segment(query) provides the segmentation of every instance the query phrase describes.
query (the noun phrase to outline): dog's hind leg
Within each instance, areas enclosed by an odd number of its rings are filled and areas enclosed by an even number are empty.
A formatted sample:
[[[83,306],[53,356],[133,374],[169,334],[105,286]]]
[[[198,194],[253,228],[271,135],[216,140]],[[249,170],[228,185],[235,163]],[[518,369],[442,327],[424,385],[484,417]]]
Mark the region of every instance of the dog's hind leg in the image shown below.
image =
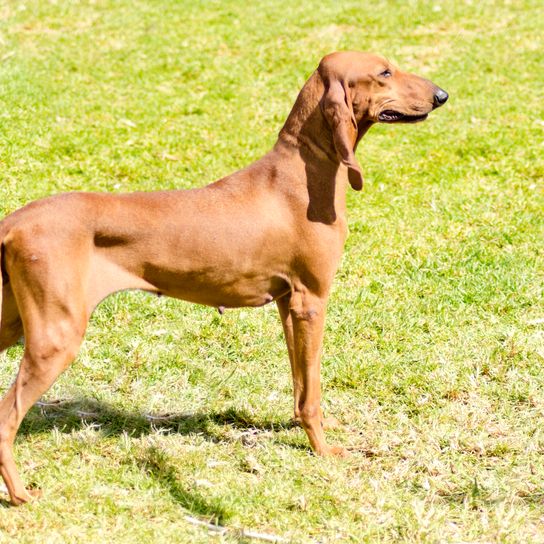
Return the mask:
[[[23,418],[31,407],[49,388],[60,374],[66,369],[76,356],[84,334],[88,318],[83,290],[77,277],[69,278],[65,276],[58,282],[42,270],[40,275],[24,270],[12,275],[12,287],[22,318],[25,336],[25,349],[17,377],[0,404],[0,473],[6,484],[12,503],[16,505],[29,501],[34,494],[25,488],[16,467],[13,455],[13,445],[15,436]]]

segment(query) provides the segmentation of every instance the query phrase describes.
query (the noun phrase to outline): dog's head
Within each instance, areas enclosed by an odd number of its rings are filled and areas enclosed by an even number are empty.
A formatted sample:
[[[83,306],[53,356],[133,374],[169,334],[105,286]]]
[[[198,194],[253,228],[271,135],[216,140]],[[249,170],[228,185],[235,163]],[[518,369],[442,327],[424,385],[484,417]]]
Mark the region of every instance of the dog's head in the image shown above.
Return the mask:
[[[360,190],[363,184],[362,174],[354,154],[354,149],[366,130],[374,123],[413,123],[425,120],[432,110],[444,104],[448,98],[448,94],[430,81],[415,75],[402,72],[386,59],[374,54],[347,51],[333,53],[323,58],[317,69],[325,88],[321,104],[322,112],[331,129],[334,145],[341,160],[348,168],[348,177],[353,189]]]

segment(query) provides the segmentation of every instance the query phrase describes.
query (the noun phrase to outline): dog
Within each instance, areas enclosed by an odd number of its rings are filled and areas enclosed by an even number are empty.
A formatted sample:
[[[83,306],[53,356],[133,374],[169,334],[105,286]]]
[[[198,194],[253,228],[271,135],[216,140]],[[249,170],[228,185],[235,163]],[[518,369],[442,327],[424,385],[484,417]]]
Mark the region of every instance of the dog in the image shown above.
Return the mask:
[[[305,431],[316,455],[346,455],[346,449],[327,445],[323,428],[335,421],[324,419],[320,406],[320,357],[327,300],[347,235],[346,192],[348,185],[359,192],[363,186],[363,175],[354,153],[360,140],[374,123],[413,123],[425,120],[430,112],[447,101],[449,94],[428,80],[399,70],[387,60],[374,54],[343,51],[326,55],[302,88],[272,150],[253,164],[208,186],[196,189],[117,194],[73,192],[34,201],[0,221],[0,351],[10,347],[24,334],[25,348],[17,377],[0,404],[0,471],[14,505],[30,501],[38,492],[26,489],[17,471],[13,455],[13,443],[20,423],[31,406],[41,397],[76,357],[89,319],[96,305],[110,294],[127,289],[139,289],[218,308],[255,307],[276,302],[283,325],[292,372],[294,395],[294,415]]]

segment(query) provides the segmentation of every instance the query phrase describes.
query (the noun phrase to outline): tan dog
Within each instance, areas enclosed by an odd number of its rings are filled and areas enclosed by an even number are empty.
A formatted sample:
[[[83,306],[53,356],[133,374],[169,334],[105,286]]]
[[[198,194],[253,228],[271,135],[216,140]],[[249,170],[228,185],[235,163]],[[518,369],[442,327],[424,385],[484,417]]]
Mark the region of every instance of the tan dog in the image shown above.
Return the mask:
[[[286,338],[294,383],[294,413],[306,432],[313,450],[319,455],[344,455],[344,448],[327,446],[323,430],[324,422],[320,406],[320,356],[327,299],[347,234],[345,201],[347,184],[360,191],[364,183],[354,152],[358,142],[375,122],[414,122],[424,120],[429,112],[446,101],[449,95],[426,79],[402,72],[380,56],[356,52],[339,52],[326,56],[303,87],[273,149],[256,163],[201,189],[122,194],[72,193],[59,195],[31,203],[0,221],[1,293],[0,351],[14,344],[24,333],[25,351],[16,380],[0,404],[0,471],[14,505],[31,500],[32,492],[25,489],[15,466],[12,448],[16,433],[25,414],[75,358],[92,311],[102,299],[122,289],[141,289],[223,309],[277,302]]]

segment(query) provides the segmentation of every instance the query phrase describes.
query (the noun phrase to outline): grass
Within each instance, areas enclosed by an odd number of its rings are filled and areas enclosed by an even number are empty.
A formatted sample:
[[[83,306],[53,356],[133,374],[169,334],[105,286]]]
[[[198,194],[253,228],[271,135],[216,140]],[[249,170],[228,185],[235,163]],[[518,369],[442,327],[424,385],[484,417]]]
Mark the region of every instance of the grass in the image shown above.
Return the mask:
[[[230,528],[217,542],[243,542],[242,529],[274,534],[294,542],[544,542],[544,322],[544,248],[542,19],[537,1],[497,2],[376,2],[367,8],[360,2],[129,1],[5,1],[0,3],[0,216],[43,195],[74,189],[116,191],[199,187],[253,161],[270,149],[298,91],[323,54],[338,49],[372,50],[386,55],[403,68],[428,77],[450,92],[450,102],[422,125],[374,127],[357,151],[367,183],[364,192],[348,194],[350,235],[330,303],[323,359],[324,408],[347,424],[345,431],[329,432],[330,441],[349,445],[355,453],[346,462],[312,457],[302,430],[291,425],[291,384],[280,324],[274,308],[229,311],[221,318],[216,310],[133,292],[105,300],[94,315],[78,360],[57,382],[44,400],[61,402],[30,411],[15,446],[24,480],[44,490],[43,500],[16,510],[0,503],[0,542],[208,542],[207,530],[186,522],[186,514]],[[0,386],[12,381],[23,348],[16,346],[1,356]],[[145,414],[172,414],[152,421]]]

